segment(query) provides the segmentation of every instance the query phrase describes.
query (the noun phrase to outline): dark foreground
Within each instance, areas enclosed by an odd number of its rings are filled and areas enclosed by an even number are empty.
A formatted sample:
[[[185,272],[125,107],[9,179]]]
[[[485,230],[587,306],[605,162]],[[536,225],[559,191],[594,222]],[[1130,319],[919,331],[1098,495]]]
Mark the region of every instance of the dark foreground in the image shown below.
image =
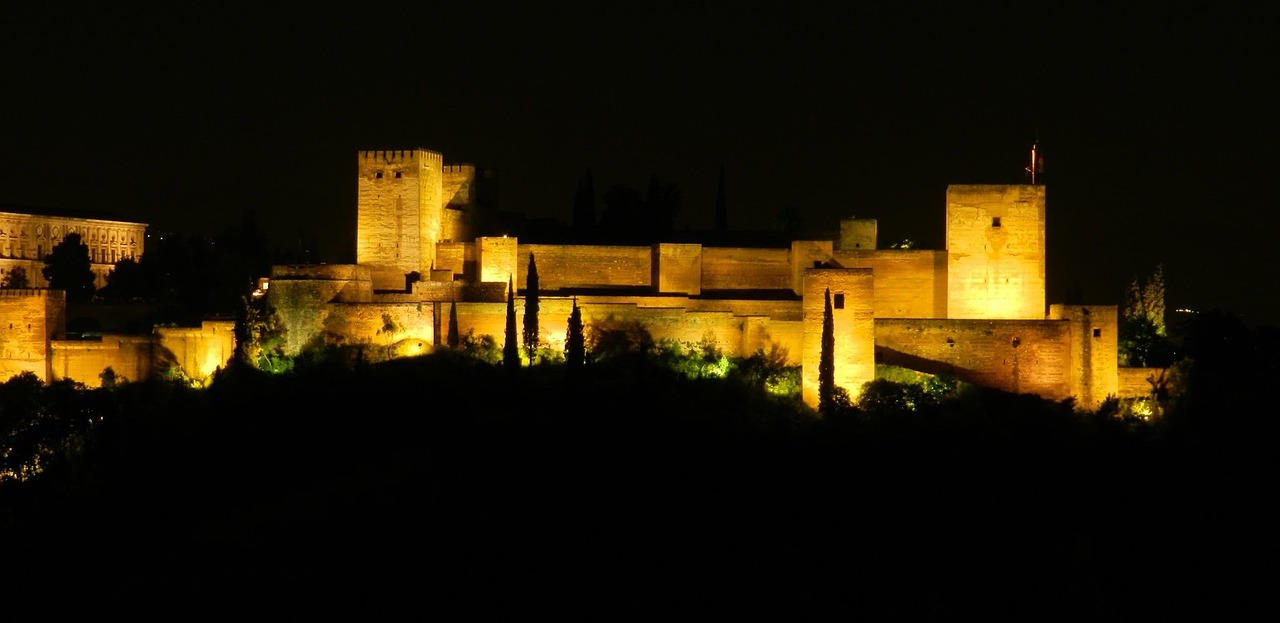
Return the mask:
[[[599,371],[587,380],[565,380],[562,371],[523,370],[514,380],[491,368],[402,362],[350,374],[328,371],[291,379],[236,376],[201,392],[136,385],[118,389],[80,459],[35,482],[3,488],[6,575],[0,595],[12,610],[58,613],[79,610],[187,617],[209,613],[266,616],[330,614],[421,619],[636,619],[1145,621],[1178,618],[1225,620],[1270,590],[1262,578],[1243,569],[1269,565],[1271,477],[1257,453],[1223,451],[1153,428],[1075,414],[1061,405],[1005,394],[976,392],[922,413],[854,413],[819,421],[809,412],[725,384],[683,381],[656,370]]]

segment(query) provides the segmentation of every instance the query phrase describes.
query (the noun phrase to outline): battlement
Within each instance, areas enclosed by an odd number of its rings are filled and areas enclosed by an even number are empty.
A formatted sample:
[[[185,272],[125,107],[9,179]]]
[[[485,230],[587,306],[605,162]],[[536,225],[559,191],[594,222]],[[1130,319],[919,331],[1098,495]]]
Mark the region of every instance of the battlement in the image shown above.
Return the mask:
[[[440,153],[420,148],[409,150],[370,150],[357,152],[362,161],[374,160],[386,164],[407,164],[418,162],[442,166],[443,158]]]
[[[60,290],[52,290],[41,288],[0,288],[0,297],[23,298],[44,298],[49,297],[62,298],[66,295]]]
[[[453,164],[449,165],[443,165],[442,172],[446,174],[456,174],[461,175],[474,176],[476,169],[474,165],[468,164]]]

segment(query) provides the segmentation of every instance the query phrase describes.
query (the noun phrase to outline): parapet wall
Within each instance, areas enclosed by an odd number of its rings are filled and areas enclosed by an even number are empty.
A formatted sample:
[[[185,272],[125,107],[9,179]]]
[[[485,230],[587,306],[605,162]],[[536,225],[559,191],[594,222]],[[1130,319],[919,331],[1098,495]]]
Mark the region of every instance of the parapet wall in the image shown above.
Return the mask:
[[[568,288],[603,287],[646,287],[651,285],[653,254],[652,247],[641,246],[558,245],[520,244],[516,264],[516,289],[523,288],[527,279],[528,259],[531,252],[538,268],[540,290],[552,291]]]
[[[106,334],[99,339],[89,340],[59,340],[50,342],[52,358],[52,380],[70,380],[92,388],[101,386],[101,375],[110,367],[119,381],[142,381],[151,378],[155,371],[155,354],[157,342],[153,335],[122,335]]]
[[[791,256],[787,249],[724,248],[715,247],[704,247],[702,251],[702,291],[738,290],[793,290]]]
[[[878,361],[934,374],[949,374],[962,381],[1000,389],[1011,392],[1036,394],[1049,400],[1063,400],[1072,394],[1072,370],[1071,323],[1067,321],[922,319],[876,319],[875,324],[875,347]]]
[[[945,318],[947,314],[947,255],[944,251],[887,249],[879,250],[835,251],[834,258],[839,265],[848,268],[868,268],[873,271],[874,291],[874,309],[876,318]]]

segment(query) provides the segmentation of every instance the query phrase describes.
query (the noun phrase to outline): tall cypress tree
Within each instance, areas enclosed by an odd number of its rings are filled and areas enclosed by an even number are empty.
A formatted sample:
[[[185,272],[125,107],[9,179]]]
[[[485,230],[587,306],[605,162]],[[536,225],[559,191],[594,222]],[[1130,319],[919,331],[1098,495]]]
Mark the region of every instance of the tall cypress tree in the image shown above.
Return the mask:
[[[507,304],[505,338],[503,354],[503,365],[505,369],[514,370],[519,368],[520,362],[514,303],[515,296],[513,279],[509,277],[509,288]]]
[[[534,256],[531,251],[528,263],[522,343],[530,363],[534,363],[539,343],[539,328],[538,324],[539,302],[539,292],[538,275]]]
[[[573,303],[571,314],[568,320],[566,343],[566,363],[570,369],[579,369],[585,364],[585,338],[580,309],[577,305],[575,296]]]
[[[824,291],[824,310],[819,369],[819,412],[825,414],[830,413],[834,406],[835,385],[834,380],[834,330],[831,298],[829,288]]]
[[[447,343],[449,348],[456,349],[460,346],[459,328],[456,305],[456,300],[451,301]]]

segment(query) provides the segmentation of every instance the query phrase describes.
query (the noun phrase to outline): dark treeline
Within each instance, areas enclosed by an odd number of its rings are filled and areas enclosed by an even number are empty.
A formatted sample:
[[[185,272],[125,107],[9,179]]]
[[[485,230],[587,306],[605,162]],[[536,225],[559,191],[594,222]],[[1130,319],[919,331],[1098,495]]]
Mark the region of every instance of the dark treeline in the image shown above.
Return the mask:
[[[1226,314],[1203,314],[1187,335],[1185,389],[1164,419],[1151,423],[1074,410],[1071,405],[970,387],[938,402],[866,404],[820,416],[791,399],[776,399],[738,378],[693,380],[641,359],[616,358],[577,368],[544,364],[511,370],[451,351],[357,367],[320,363],[275,376],[234,365],[201,390],[156,380],[91,390],[10,382],[0,386],[0,407],[12,447],[57,437],[73,440],[29,480],[0,482],[7,574],[0,591],[6,605],[60,608],[73,604],[134,612],[243,611],[306,613],[466,613],[468,619],[537,615],[594,620],[691,618],[1076,621],[1227,620],[1266,590],[1265,575],[1248,572],[1274,545],[1270,504],[1274,435],[1267,381],[1275,378],[1278,342],[1274,329],[1250,329]]]

